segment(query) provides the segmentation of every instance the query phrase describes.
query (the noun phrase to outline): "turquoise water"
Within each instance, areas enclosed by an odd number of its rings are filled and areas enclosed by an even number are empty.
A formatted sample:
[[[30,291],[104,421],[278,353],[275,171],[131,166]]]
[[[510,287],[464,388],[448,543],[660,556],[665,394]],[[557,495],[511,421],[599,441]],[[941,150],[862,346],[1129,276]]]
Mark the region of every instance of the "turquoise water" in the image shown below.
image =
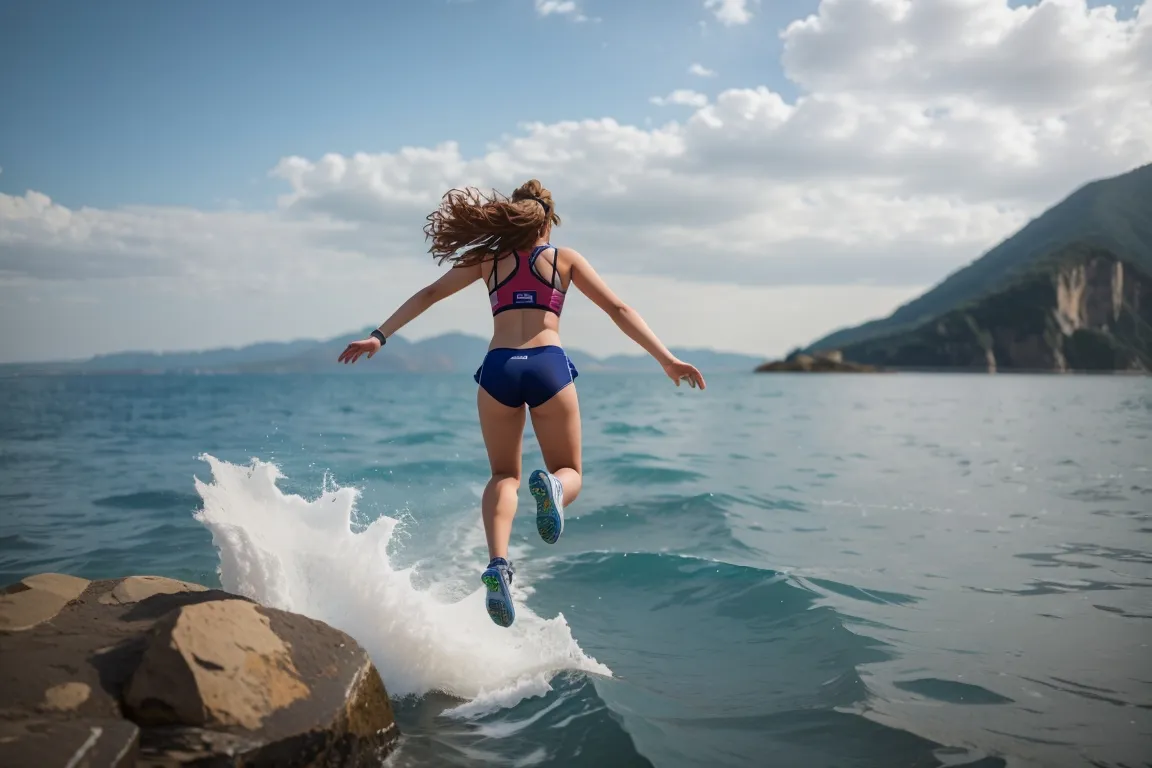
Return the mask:
[[[500,631],[484,615],[478,577],[486,558],[477,508],[487,466],[474,415],[474,383],[466,376],[87,377],[0,380],[0,582],[47,570],[97,577],[152,573],[216,584],[341,626],[370,650],[396,700],[405,740],[391,765],[769,766],[1146,765],[1152,754],[1152,385],[1144,378],[920,376],[712,376],[706,393],[670,386],[660,377],[587,373],[578,382],[584,413],[586,486],[558,545],[549,548],[536,537],[526,486],[512,542],[520,604],[516,627]],[[528,470],[540,462],[530,434],[524,447]]]

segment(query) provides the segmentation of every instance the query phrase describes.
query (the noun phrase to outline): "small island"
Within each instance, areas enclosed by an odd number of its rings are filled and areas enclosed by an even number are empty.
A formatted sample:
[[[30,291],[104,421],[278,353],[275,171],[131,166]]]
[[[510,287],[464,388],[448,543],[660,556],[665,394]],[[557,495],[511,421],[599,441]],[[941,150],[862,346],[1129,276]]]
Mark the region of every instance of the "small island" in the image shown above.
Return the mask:
[[[815,352],[811,355],[796,350],[789,354],[784,360],[766,362],[753,369],[758,373],[786,372],[843,373],[870,373],[880,371],[875,366],[844,361],[841,351],[827,351]]]

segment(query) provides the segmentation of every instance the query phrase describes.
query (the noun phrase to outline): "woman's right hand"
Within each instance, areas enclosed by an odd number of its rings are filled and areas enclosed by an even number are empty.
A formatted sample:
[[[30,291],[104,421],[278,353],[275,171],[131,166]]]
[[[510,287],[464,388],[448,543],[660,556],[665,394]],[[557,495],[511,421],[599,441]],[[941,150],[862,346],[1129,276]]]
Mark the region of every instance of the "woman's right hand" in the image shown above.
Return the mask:
[[[368,337],[370,338],[351,342],[345,349],[338,358],[338,362],[347,364],[356,362],[361,356],[366,355],[370,359],[382,346],[381,342],[375,337]]]
[[[698,387],[702,390],[706,388],[705,382],[701,373],[694,366],[674,358],[673,361],[663,366],[665,372],[679,387],[681,380],[687,380],[690,386],[694,388]]]

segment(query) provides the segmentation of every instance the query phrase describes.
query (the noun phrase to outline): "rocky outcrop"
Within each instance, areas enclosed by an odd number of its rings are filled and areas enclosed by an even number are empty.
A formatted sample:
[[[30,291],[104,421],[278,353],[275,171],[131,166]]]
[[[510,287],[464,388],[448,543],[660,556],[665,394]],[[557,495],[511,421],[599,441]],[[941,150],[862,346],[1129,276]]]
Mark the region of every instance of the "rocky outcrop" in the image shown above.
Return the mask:
[[[925,322],[973,304],[1002,289],[1057,251],[1085,245],[1119,256],[1140,271],[1152,275],[1152,163],[1118,176],[1094,181],[1079,188],[1059,203],[1028,222],[1025,226],[971,263],[953,272],[925,293],[903,304],[887,317],[870,321],[858,326],[840,329],[809,345],[809,349],[841,349],[847,351],[865,342],[910,332]]]
[[[72,600],[78,597],[90,585],[87,580],[60,574],[42,574],[29,577],[5,588],[0,595],[0,631],[17,631],[29,629],[53,618]]]
[[[818,352],[813,355],[809,355],[797,352],[791,353],[785,360],[765,362],[754,369],[757,373],[771,372],[815,372],[819,373],[832,372],[860,373],[865,372],[873,372],[877,370],[874,366],[857,364],[845,361],[840,350]]]
[[[891,368],[995,371],[1152,371],[1152,278],[1108,251],[1085,245],[1074,245],[1061,250],[1003,288],[971,304],[906,331],[844,347],[843,353],[855,361]]]
[[[307,617],[261,606],[245,598],[186,582],[147,575],[93,582],[57,574],[41,574],[5,588],[0,599],[0,763],[8,768],[92,768],[142,766],[376,766],[390,752],[398,736],[387,691],[366,653],[347,634]]]

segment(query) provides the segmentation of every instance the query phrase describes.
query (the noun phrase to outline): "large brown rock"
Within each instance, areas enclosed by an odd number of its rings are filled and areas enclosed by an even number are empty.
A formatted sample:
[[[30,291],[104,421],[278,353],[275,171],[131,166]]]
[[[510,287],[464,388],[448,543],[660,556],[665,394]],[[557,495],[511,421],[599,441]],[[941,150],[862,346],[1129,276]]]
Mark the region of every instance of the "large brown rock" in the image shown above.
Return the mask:
[[[150,576],[91,582],[53,574],[30,577],[3,591],[0,601],[0,765],[45,768],[127,766],[377,766],[399,737],[387,691],[365,652],[349,636],[321,622],[195,584]]]
[[[153,630],[146,650],[122,697],[137,722],[152,724],[177,724],[203,726],[241,726],[250,730],[258,729],[270,714],[310,695],[294,664],[288,646],[271,628],[269,619],[254,604],[240,600],[224,600],[183,607],[164,617]]]

